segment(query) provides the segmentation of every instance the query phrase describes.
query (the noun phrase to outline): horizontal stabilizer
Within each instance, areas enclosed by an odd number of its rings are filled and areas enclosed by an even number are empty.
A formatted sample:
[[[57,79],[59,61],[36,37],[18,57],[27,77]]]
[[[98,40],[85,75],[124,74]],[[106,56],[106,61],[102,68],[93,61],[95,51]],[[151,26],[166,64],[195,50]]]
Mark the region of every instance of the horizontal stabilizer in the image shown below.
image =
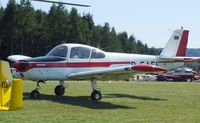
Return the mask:
[[[187,62],[200,61],[200,57],[160,57],[160,61],[163,62]]]

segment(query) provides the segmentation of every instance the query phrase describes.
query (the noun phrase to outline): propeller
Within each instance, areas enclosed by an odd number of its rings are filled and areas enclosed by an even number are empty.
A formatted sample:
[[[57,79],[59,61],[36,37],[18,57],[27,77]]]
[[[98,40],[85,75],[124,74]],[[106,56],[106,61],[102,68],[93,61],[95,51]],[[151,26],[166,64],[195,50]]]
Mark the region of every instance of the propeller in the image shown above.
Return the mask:
[[[51,3],[62,4],[75,6],[88,7],[92,7],[90,5],[86,5],[80,4],[70,3],[58,1],[42,0],[31,0],[33,1],[44,2]]]

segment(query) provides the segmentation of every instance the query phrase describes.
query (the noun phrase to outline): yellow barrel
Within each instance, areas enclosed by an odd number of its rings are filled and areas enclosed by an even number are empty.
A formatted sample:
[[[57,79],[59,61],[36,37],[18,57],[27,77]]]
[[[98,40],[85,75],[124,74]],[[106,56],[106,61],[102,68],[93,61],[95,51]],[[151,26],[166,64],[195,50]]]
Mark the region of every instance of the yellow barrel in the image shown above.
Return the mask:
[[[20,79],[13,79],[12,86],[11,94],[10,103],[9,110],[14,110],[19,109],[23,107],[23,81]]]
[[[23,83],[21,79],[14,79],[13,81],[10,68],[9,63],[4,61],[0,60],[0,110],[13,110],[18,109],[23,107]]]

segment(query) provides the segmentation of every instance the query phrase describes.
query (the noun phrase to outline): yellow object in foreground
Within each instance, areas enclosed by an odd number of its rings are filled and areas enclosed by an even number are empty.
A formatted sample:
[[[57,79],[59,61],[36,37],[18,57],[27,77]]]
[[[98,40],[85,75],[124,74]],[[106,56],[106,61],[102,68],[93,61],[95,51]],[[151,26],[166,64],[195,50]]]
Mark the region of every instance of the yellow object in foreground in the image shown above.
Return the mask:
[[[22,85],[23,83],[21,79],[12,79],[11,71],[10,70],[9,63],[4,61],[1,61],[0,59],[0,110],[14,110],[19,109],[23,107],[23,89]]]

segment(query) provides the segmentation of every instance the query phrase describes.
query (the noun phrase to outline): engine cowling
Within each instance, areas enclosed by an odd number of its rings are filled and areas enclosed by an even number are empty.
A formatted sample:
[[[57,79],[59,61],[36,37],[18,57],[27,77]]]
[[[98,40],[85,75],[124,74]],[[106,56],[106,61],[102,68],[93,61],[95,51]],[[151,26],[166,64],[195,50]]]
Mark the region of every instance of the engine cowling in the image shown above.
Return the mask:
[[[19,62],[15,62],[17,63],[14,63],[13,67],[19,71],[20,72],[24,72],[30,69],[30,67],[31,67],[29,63]]]

